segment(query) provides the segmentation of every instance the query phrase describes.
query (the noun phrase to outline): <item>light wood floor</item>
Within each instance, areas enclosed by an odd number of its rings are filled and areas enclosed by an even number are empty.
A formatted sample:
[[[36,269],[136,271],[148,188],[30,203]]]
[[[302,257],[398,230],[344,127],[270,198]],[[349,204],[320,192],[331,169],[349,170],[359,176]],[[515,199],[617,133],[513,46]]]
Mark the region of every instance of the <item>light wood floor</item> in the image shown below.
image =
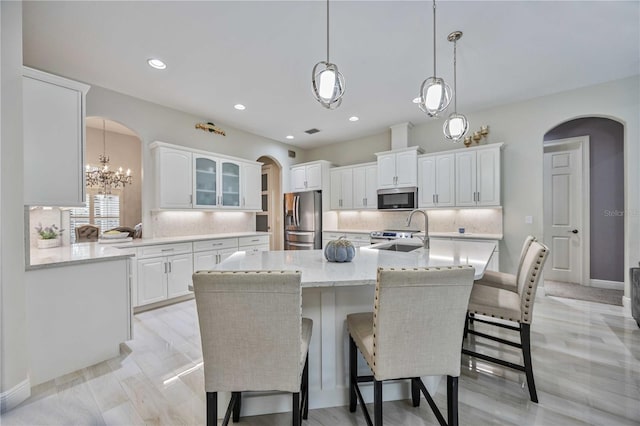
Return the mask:
[[[640,330],[632,319],[625,318],[620,307],[583,301],[546,297],[542,289],[538,293],[532,327],[533,362],[540,403],[530,403],[523,374],[464,357],[460,387],[460,421],[462,425],[640,425]],[[127,343],[130,353],[48,382],[33,389],[31,398],[0,417],[1,425],[204,425],[205,408],[199,337],[194,302],[190,301],[136,315],[134,329],[135,339]],[[438,424],[424,400],[419,409],[413,408],[408,401],[389,402],[383,405],[385,424],[406,426]],[[345,406],[337,408],[310,410],[308,426],[365,425],[361,412],[352,415]],[[290,413],[240,419],[242,425],[290,425]],[[478,338],[475,348],[490,353],[502,352],[518,363],[521,356],[514,349],[481,344]],[[444,380],[434,398],[441,407],[446,407]]]

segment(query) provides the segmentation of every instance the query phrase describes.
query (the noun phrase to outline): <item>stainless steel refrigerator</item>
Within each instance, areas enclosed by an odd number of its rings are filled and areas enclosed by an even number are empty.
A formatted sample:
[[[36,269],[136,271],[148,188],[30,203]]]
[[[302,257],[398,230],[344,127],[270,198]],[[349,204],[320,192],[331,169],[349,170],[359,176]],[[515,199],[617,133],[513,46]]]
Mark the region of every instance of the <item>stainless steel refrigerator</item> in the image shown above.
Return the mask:
[[[310,250],[322,248],[322,200],[321,191],[306,191],[308,192],[284,193],[284,250]]]

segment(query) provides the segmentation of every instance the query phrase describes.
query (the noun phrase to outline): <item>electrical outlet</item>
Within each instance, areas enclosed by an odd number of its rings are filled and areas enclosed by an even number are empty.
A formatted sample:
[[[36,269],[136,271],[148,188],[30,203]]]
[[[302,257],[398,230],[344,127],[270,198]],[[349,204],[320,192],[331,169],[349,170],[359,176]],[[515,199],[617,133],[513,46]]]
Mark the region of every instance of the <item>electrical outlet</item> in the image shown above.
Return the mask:
[[[533,224],[533,216],[525,216],[525,223],[528,224]]]

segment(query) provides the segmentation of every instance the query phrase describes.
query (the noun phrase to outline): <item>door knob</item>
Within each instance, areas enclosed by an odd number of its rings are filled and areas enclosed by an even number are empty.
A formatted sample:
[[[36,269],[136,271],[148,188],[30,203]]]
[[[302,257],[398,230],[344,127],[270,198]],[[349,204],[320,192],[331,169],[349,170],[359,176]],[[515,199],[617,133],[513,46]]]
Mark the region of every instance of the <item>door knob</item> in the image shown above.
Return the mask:
[[[579,231],[576,229],[572,229],[574,230],[567,231],[574,234],[578,234]]]

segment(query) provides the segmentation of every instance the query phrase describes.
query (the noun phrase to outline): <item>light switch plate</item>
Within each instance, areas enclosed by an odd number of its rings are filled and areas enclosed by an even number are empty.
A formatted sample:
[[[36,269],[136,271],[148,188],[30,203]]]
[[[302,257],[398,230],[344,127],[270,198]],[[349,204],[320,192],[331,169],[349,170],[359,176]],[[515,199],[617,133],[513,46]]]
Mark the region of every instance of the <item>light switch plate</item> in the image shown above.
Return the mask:
[[[532,224],[533,222],[533,216],[525,216],[525,223],[528,224]]]

